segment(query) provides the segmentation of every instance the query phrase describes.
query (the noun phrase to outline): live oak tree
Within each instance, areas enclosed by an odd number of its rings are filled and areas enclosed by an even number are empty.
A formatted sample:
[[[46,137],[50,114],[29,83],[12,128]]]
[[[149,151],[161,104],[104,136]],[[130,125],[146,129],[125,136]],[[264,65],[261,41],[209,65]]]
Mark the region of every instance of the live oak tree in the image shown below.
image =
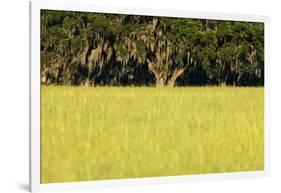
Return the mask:
[[[192,20],[185,19],[171,18],[162,18],[154,17],[152,20],[152,25],[147,30],[147,55],[146,60],[148,64],[149,70],[154,74],[156,81],[156,85],[161,87],[166,85],[170,86],[174,86],[177,79],[186,69],[190,65],[192,57],[191,55],[191,51],[193,47],[192,35],[196,30],[196,26]]]
[[[58,11],[42,10],[41,15],[41,82],[45,84],[86,85],[154,85],[159,87],[181,85],[227,85],[248,86],[263,85],[264,71],[264,27],[262,23],[258,23],[231,21],[223,21],[200,19],[191,19],[181,18],[126,15]]]

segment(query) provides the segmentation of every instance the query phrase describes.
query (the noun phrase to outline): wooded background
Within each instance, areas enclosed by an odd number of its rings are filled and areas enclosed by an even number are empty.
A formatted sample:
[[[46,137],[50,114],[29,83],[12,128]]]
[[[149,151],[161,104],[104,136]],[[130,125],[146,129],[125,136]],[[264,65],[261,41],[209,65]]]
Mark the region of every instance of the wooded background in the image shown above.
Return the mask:
[[[145,16],[60,11],[41,10],[41,83],[59,85],[79,85],[136,86],[168,86],[209,85],[256,86],[263,86],[264,82],[264,24],[260,23],[216,20]]]

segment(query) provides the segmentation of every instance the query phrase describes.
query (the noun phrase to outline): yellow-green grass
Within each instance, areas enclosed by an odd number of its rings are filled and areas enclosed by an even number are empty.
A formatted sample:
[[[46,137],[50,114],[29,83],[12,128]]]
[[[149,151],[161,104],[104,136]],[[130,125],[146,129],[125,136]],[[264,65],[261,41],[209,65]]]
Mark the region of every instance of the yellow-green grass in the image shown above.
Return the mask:
[[[43,86],[41,92],[41,182],[45,183],[129,178],[166,176],[245,171],[264,170],[264,88],[206,87],[162,88],[132,87],[79,87]]]

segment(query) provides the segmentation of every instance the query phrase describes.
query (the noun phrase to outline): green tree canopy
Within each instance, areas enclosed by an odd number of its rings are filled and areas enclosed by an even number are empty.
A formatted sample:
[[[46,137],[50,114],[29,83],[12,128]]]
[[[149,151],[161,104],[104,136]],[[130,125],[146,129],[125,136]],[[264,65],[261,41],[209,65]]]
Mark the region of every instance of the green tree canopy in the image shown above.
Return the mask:
[[[264,71],[264,27],[263,23],[198,19],[128,15],[94,13],[61,11],[41,10],[41,81],[45,84],[92,85],[150,85],[163,86],[186,85],[217,85],[221,84],[247,86],[263,85]]]

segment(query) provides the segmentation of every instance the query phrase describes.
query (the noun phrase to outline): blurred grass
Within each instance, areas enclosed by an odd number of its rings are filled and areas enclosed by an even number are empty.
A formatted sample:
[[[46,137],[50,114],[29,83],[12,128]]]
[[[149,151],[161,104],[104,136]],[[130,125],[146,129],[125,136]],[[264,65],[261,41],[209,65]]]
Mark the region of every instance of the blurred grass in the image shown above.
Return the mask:
[[[264,135],[263,131],[264,117],[263,88],[205,87],[164,88],[128,87],[75,87],[53,86],[42,86],[41,103],[41,182],[46,183],[127,178],[181,175],[226,172],[233,172],[259,170],[264,170]]]

